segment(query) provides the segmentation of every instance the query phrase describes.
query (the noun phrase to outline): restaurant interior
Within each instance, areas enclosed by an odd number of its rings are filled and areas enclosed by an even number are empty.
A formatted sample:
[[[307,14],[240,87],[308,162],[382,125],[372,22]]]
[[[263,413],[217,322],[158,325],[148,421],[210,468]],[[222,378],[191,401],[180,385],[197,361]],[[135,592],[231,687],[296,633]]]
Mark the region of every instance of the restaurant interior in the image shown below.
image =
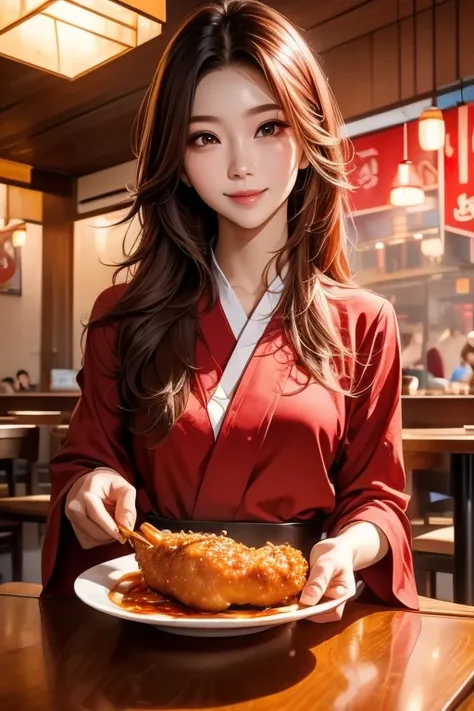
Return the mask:
[[[199,0],[63,0],[59,2],[0,0],[0,666],[0,709],[5,709],[229,709],[250,710],[361,709],[369,702],[394,711],[474,710],[474,81],[474,0],[272,0],[266,3],[283,13],[299,28],[323,62],[330,86],[341,108],[350,156],[351,208],[346,224],[354,281],[388,299],[395,308],[401,339],[403,444],[413,554],[421,612],[413,613],[348,603],[342,622],[311,626],[307,621],[276,635],[273,631],[236,639],[195,641],[164,634],[155,640],[147,625],[136,625],[85,611],[82,601],[41,601],[41,550],[50,504],[49,462],[67,439],[69,422],[81,394],[76,378],[82,364],[84,328],[97,295],[111,284],[115,266],[140,235],[139,220],[125,221],[137,169],[130,138],[133,121],[166,45],[187,13],[204,3]],[[63,21],[47,14],[53,5],[68,5],[93,13],[135,12],[145,24],[142,37],[125,46],[77,27],[88,39],[81,51],[62,58],[58,31]],[[271,667],[281,669],[281,684],[272,677]],[[48,683],[55,662],[65,665]],[[75,653],[81,658],[76,670],[69,668]],[[48,20],[57,27],[54,35],[46,31]],[[163,681],[157,689],[153,669]]]

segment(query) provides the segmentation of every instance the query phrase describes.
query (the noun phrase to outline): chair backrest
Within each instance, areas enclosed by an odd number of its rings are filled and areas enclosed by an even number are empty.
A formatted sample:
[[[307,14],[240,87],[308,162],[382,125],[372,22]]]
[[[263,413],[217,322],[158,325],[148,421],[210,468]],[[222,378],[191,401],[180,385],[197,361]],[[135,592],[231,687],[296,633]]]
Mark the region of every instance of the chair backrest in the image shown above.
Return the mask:
[[[39,428],[35,426],[21,426],[0,424],[0,459],[24,459],[32,463],[38,461],[39,447]]]

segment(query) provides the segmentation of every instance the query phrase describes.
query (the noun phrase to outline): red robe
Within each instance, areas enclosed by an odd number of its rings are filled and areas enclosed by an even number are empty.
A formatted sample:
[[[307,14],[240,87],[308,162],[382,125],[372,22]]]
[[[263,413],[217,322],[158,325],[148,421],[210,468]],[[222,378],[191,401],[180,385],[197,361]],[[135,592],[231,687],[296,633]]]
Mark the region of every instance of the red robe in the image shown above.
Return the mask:
[[[78,377],[82,395],[70,423],[67,441],[51,464],[52,505],[43,548],[43,583],[45,593],[71,592],[75,577],[92,565],[127,553],[117,542],[90,550],[82,550],[64,514],[64,500],[73,482],[99,465],[114,469],[135,484],[139,473],[142,486],[137,495],[143,509],[152,506],[161,516],[179,519],[213,520],[296,521],[309,520],[321,512],[325,513],[327,536],[334,536],[349,523],[362,520],[377,525],[389,539],[390,551],[380,562],[360,572],[367,587],[385,604],[419,607],[412,565],[409,523],[404,513],[407,503],[402,453],[400,392],[401,386],[399,345],[396,318],[392,306],[376,294],[357,289],[341,292],[346,297],[334,302],[345,339],[359,354],[356,369],[359,397],[334,394],[315,382],[307,383],[303,369],[295,364],[293,355],[283,343],[274,319],[261,339],[237,387],[216,442],[202,397],[192,393],[185,411],[163,444],[151,449],[146,437],[129,435],[124,425],[117,385],[114,378],[116,326],[94,329],[88,333],[83,368]],[[207,347],[198,340],[196,355],[201,393],[208,401],[237,342],[219,302],[200,322]],[[92,317],[104,312],[122,293],[123,285],[107,289],[96,301]]]

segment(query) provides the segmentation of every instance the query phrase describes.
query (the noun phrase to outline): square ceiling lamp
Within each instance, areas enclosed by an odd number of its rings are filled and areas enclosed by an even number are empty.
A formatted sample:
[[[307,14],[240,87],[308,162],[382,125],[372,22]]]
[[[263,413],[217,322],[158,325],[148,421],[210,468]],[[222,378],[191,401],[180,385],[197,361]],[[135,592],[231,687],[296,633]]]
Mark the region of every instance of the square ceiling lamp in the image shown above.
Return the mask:
[[[26,64],[69,79],[74,79],[160,35],[162,26],[166,19],[166,0],[0,0],[0,54]]]

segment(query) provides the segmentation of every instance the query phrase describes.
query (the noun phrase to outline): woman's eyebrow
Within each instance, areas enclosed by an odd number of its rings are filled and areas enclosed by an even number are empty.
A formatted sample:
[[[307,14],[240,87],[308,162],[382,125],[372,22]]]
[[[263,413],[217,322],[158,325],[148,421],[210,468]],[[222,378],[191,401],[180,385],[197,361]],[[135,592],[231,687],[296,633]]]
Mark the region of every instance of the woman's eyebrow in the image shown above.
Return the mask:
[[[280,110],[280,106],[275,103],[266,103],[249,109],[246,113],[247,116],[251,116],[273,110]],[[197,122],[206,122],[219,123],[222,121],[219,118],[211,115],[193,115],[190,119],[190,123]]]

